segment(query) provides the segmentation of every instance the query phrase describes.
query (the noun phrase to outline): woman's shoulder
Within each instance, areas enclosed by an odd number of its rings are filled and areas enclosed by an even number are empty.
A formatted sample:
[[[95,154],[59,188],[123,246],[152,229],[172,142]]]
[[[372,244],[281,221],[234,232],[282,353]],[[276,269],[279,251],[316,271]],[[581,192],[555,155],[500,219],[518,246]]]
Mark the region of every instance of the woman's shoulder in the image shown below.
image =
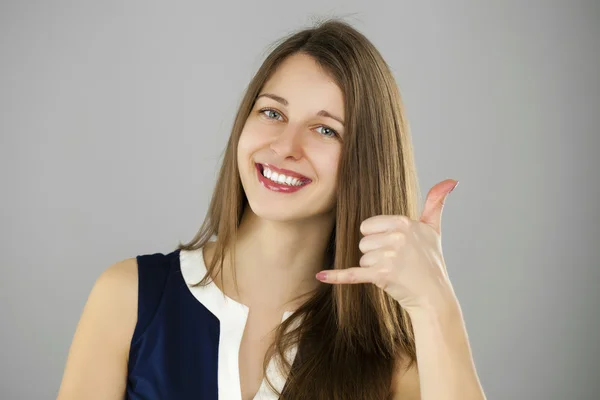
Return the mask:
[[[85,398],[89,393],[94,393],[100,398],[112,398],[117,393],[124,393],[127,370],[127,364],[130,341],[137,321],[137,262],[135,258],[129,258],[112,264],[101,273],[92,287],[72,340],[58,397],[61,400]]]
[[[122,343],[126,344],[133,332],[137,318],[138,296],[138,263],[136,258],[128,258],[116,262],[108,267],[98,276],[89,296],[88,303],[91,303],[95,315],[99,318],[110,318],[115,330],[119,330],[122,332],[116,332],[122,339]]]
[[[97,302],[99,307],[109,309],[113,312],[118,313],[128,313],[130,317],[136,315],[132,315],[131,311],[137,308],[138,274],[138,263],[136,258],[127,258],[114,263],[101,272],[92,288],[89,296],[89,300]]]
[[[137,258],[128,258],[116,262],[104,270],[99,276],[96,281],[95,286],[99,286],[102,290],[106,288],[116,290],[123,294],[132,291],[137,292],[138,272],[138,263]]]
[[[89,294],[83,315],[94,325],[102,325],[106,323],[111,331],[104,333],[116,339],[115,343],[123,350],[127,350],[137,319],[138,295],[138,264],[136,258],[128,258],[116,262],[103,270],[97,278]]]

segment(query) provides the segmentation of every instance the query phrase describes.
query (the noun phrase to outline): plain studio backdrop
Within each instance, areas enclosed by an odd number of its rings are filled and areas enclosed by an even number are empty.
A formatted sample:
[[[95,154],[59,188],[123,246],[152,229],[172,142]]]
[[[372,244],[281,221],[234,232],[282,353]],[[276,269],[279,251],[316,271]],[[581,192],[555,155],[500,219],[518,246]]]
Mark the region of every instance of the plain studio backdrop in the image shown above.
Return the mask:
[[[600,5],[598,1],[338,1],[306,0],[293,2],[241,1],[202,2],[198,1],[2,1],[0,8],[0,175],[1,181],[0,235],[0,399],[55,399],[75,326],[96,277],[113,262],[141,254],[172,251],[179,241],[189,240],[198,229],[206,211],[236,109],[244,88],[276,39],[322,18],[338,15],[361,31],[377,46],[393,70],[401,90],[411,125],[423,198],[433,184],[450,177],[461,182],[447,200],[442,219],[444,257],[464,315],[478,372],[489,399],[598,399],[600,391],[599,309],[600,255],[599,176],[600,72]]]

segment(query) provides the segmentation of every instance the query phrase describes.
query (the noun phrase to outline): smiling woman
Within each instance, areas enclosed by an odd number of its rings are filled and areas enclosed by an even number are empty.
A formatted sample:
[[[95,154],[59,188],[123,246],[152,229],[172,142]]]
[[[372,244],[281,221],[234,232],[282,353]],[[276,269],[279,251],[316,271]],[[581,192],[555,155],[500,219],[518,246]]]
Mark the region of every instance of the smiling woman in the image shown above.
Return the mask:
[[[236,117],[207,215],[195,238],[168,254],[147,254],[115,264],[102,274],[92,291],[72,345],[59,396],[61,400],[86,398],[169,399],[337,399],[344,400],[419,399],[483,399],[456,300],[447,277],[439,243],[439,219],[444,198],[457,181],[443,182],[430,191],[424,215],[418,216],[419,194],[411,140],[398,89],[389,68],[375,47],[360,33],[344,22],[331,20],[284,38],[265,60],[247,88]]]
[[[344,100],[342,91],[313,57],[304,53],[297,53],[284,59],[261,89],[241,131],[237,148],[237,162],[242,185],[252,212],[267,220],[280,220],[301,219],[320,214],[332,214],[334,208],[337,173],[342,146],[341,136],[344,130],[341,116],[332,119],[332,115],[344,115]],[[281,180],[281,184],[269,184],[259,173],[257,181],[255,163],[269,165],[270,180]],[[303,186],[290,186],[294,177],[302,179]],[[282,199],[271,192],[291,195]],[[328,221],[326,229],[332,230]]]

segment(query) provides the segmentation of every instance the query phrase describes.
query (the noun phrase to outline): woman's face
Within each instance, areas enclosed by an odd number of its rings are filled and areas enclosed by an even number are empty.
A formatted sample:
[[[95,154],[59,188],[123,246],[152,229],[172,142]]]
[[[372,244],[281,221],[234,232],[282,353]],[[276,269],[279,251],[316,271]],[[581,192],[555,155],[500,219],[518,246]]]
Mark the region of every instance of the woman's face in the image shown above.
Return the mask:
[[[331,77],[323,71],[311,57],[303,54],[297,54],[287,58],[264,85],[246,122],[239,141],[237,156],[241,181],[251,208],[256,215],[270,220],[298,220],[329,213],[335,207],[337,171],[342,146],[344,107],[343,94]],[[278,174],[280,182],[283,178],[292,185],[279,184],[263,176],[264,166],[272,166],[271,172],[283,171],[284,177]],[[301,177],[298,182],[294,177]]]

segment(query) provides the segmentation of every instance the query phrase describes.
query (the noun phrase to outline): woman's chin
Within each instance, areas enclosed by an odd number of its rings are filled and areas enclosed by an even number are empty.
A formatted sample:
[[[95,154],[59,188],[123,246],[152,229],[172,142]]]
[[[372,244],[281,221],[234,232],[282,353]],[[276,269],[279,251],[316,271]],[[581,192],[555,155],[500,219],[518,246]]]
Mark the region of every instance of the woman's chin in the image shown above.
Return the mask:
[[[289,208],[289,205],[283,204],[273,204],[273,202],[264,201],[257,204],[259,202],[249,201],[250,208],[255,215],[260,218],[265,220],[283,222],[292,222],[307,221],[312,219],[325,218],[329,218],[335,211],[330,207],[322,209],[308,206],[305,208],[301,208],[297,206]]]

